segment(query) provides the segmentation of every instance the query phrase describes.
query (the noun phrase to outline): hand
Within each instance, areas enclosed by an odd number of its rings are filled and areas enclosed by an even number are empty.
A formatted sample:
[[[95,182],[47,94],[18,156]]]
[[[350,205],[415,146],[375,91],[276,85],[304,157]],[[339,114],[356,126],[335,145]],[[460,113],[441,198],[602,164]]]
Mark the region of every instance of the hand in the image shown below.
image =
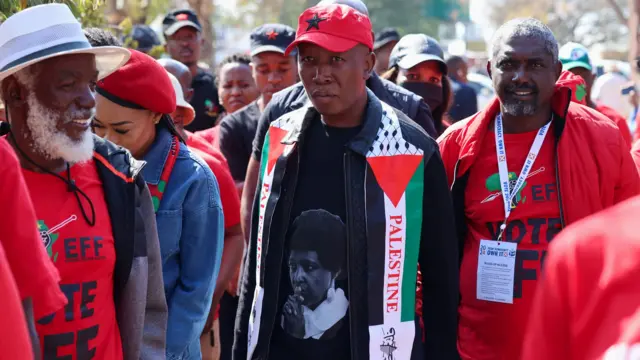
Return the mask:
[[[305,333],[304,312],[302,304],[302,297],[298,295],[290,295],[283,308],[284,323],[285,331],[290,335],[303,340]]]

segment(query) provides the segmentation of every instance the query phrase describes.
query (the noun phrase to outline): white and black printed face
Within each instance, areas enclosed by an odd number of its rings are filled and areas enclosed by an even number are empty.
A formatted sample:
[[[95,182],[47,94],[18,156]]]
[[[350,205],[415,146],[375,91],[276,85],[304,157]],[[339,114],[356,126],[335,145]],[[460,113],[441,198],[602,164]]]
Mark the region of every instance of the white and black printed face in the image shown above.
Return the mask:
[[[289,240],[289,248],[287,260],[291,290],[282,309],[282,320],[281,324],[286,333],[298,339],[308,339],[323,340],[335,337],[342,326],[342,320],[347,313],[349,302],[344,291],[336,283],[340,274],[344,273],[344,253],[340,253],[344,248],[346,233],[344,225],[340,218],[323,210],[310,210],[302,213],[294,222],[292,226],[293,230]]]
[[[332,282],[333,277],[330,271],[322,266],[318,258],[318,253],[314,251],[300,251],[292,250],[289,259],[289,271],[291,283],[294,292],[294,296],[299,298],[304,306],[314,309],[326,299],[326,295]]]

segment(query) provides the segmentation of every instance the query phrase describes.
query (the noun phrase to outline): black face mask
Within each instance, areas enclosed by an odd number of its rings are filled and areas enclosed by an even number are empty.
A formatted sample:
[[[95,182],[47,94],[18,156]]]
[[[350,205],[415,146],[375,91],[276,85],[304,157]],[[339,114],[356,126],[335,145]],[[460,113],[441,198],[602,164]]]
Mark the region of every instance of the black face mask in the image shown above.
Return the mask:
[[[431,111],[439,107],[443,102],[443,88],[434,84],[421,82],[407,82],[400,84],[400,86],[422,97],[429,107]]]

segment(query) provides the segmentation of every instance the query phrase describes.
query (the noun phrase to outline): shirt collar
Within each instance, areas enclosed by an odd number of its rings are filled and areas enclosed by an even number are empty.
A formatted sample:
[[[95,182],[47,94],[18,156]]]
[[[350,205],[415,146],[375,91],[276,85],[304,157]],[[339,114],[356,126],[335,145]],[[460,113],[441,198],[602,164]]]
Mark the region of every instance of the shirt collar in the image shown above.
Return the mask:
[[[155,185],[159,183],[161,175],[169,154],[170,148],[171,150],[172,137],[171,133],[164,127],[157,127],[157,131],[155,139],[149,150],[144,157],[144,159],[147,163],[142,172],[144,178],[147,183]]]

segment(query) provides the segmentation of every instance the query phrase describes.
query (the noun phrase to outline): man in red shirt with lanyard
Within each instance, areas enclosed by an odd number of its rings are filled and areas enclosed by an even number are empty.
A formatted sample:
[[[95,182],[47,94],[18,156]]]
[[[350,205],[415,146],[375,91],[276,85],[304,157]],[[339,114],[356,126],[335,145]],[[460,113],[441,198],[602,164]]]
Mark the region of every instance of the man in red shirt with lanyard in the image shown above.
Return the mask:
[[[571,90],[558,81],[563,67],[558,59],[558,44],[552,32],[536,19],[517,19],[504,24],[494,36],[488,70],[498,97],[481,112],[450,127],[438,140],[454,201],[461,255],[458,348],[462,359],[518,359],[536,287],[549,243],[565,226],[640,193],[640,180],[624,140],[615,124],[597,111],[571,101]]]
[[[37,320],[36,329],[39,335],[44,359],[65,358],[82,359],[123,359],[158,358],[164,354],[167,312],[163,288],[159,246],[151,196],[139,173],[142,165],[121,149],[92,135],[90,125],[95,102],[93,92],[97,79],[103,78],[123,65],[130,57],[129,51],[119,47],[92,48],[85,37],[80,25],[66,5],[48,4],[29,8],[10,17],[0,25],[0,80],[2,99],[6,105],[10,130],[7,139],[18,156],[38,221],[21,226],[37,226],[43,244],[60,275],[60,288],[67,299],[67,305],[60,309],[52,309]]]

